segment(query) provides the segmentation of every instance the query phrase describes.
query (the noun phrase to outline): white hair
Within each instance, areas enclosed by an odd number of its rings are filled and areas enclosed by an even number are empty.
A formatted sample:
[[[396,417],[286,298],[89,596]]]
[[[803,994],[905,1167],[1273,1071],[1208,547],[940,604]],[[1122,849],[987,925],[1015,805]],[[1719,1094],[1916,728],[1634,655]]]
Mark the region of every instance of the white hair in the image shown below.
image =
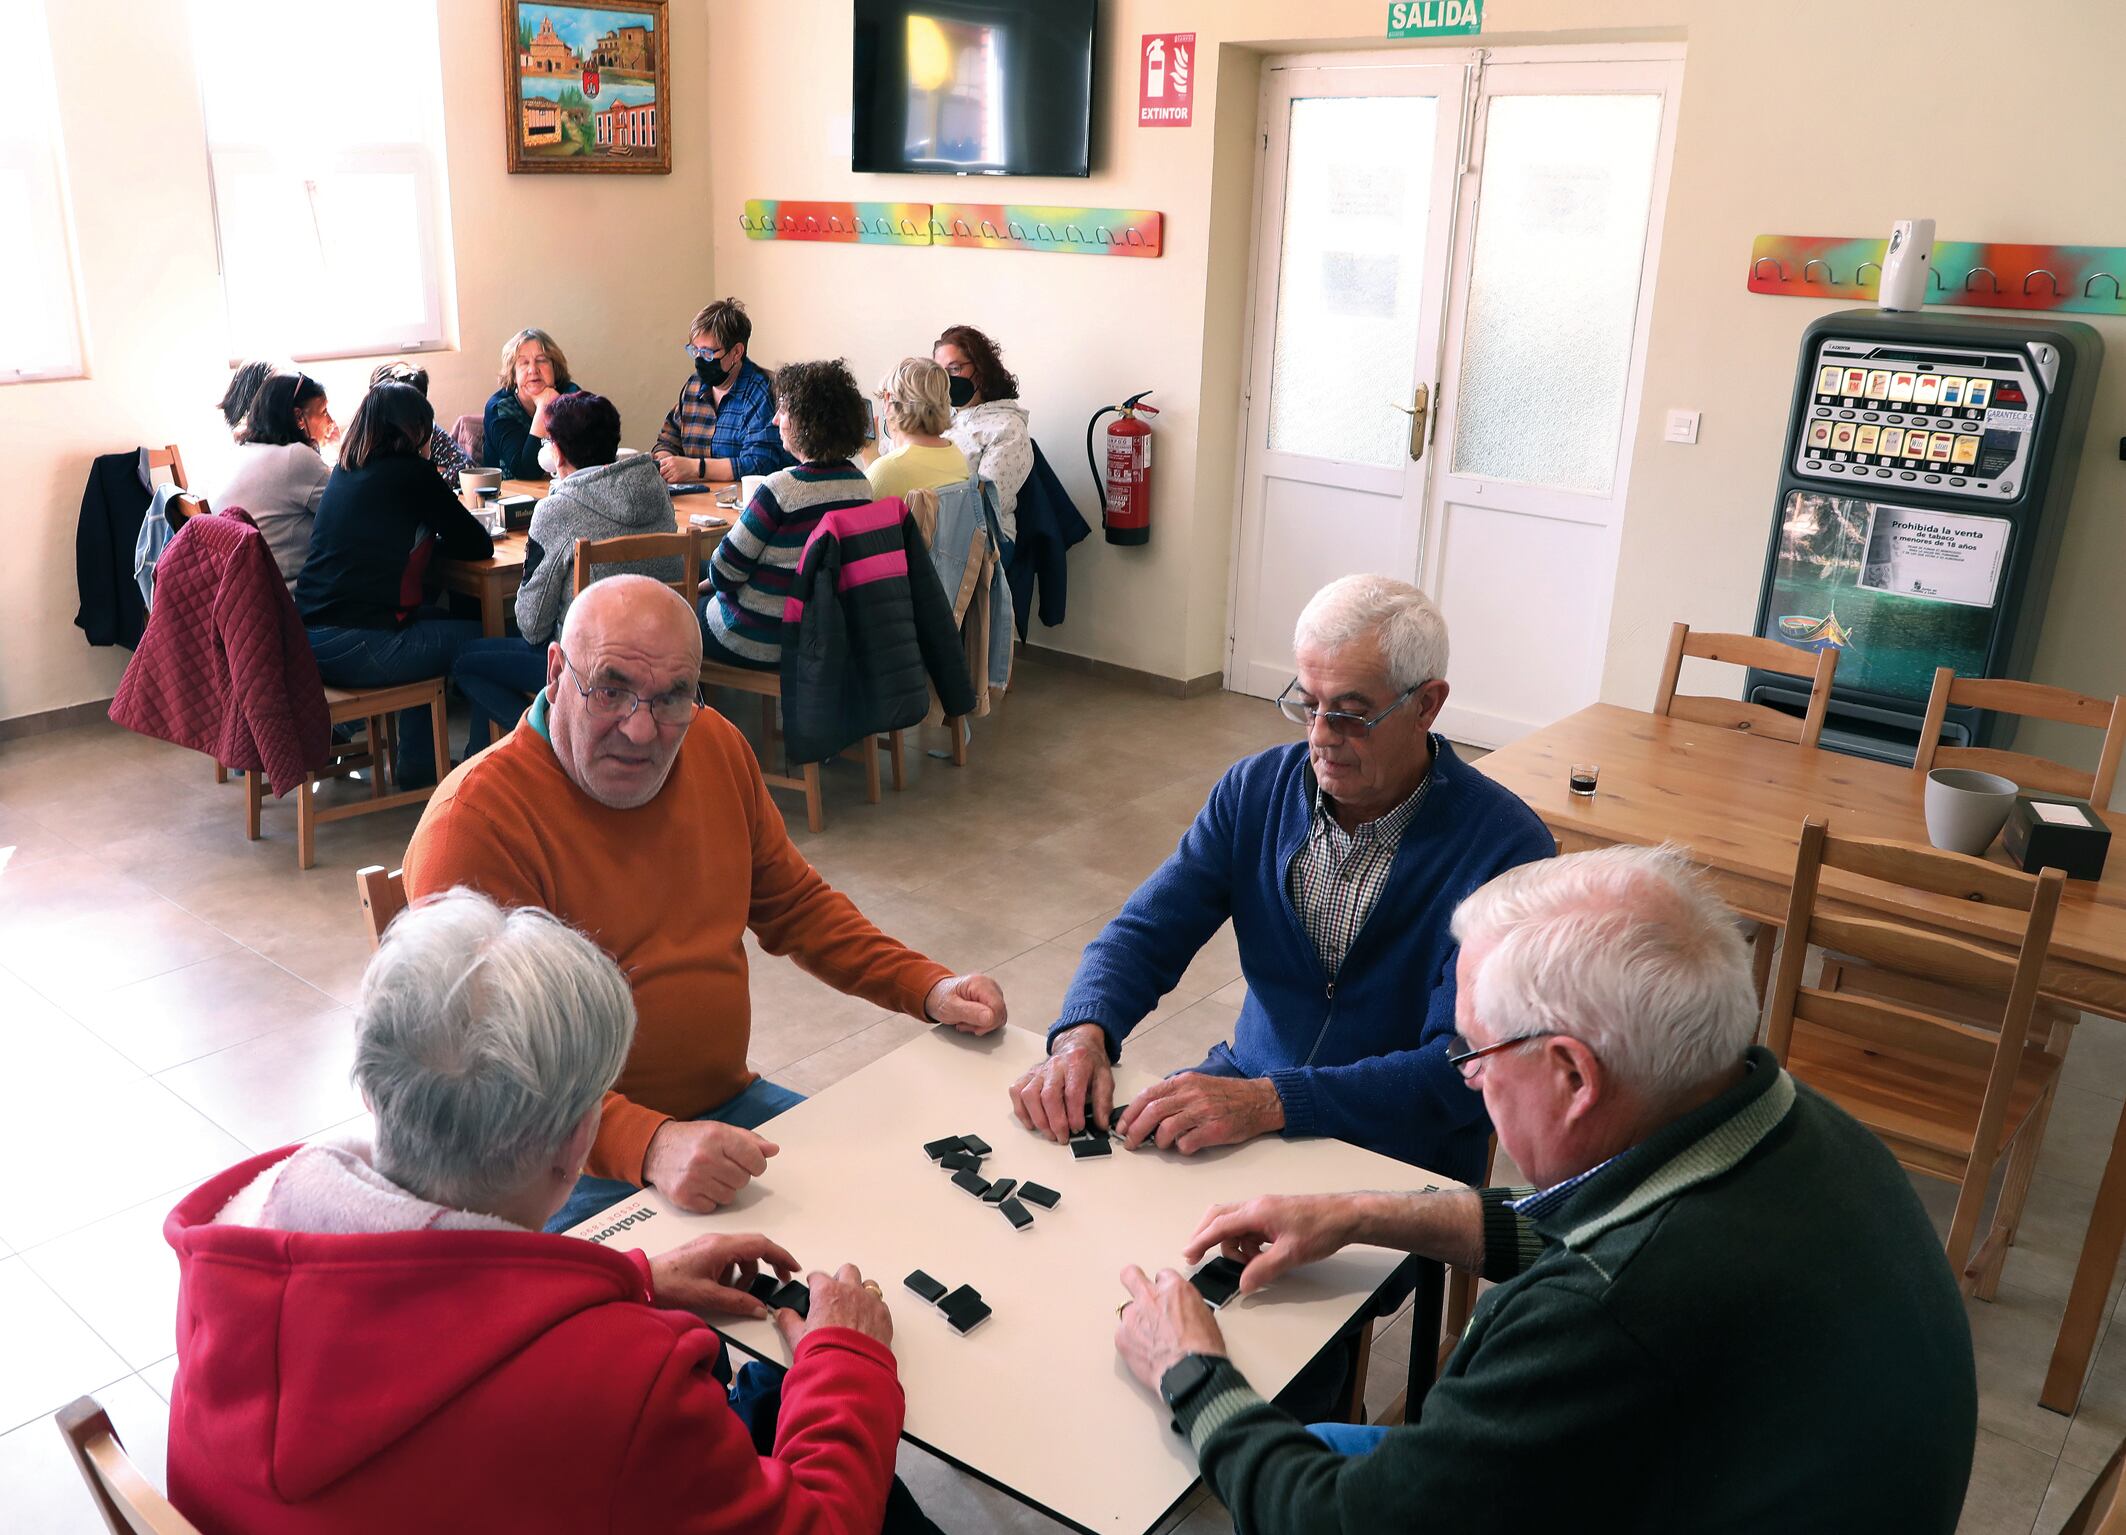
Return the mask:
[[[1452,920],[1453,935],[1463,945],[1493,944],[1476,979],[1475,1009],[1493,1039],[1543,1032],[1577,1037],[1619,1080],[1657,1105],[1680,1098],[1738,1064],[1755,1035],[1759,1012],[1747,951],[1735,917],[1686,858],[1675,849],[1619,846],[1522,865],[1496,877],[1463,901]]]
[[[357,1047],[353,1075],[375,1114],[377,1170],[420,1197],[457,1208],[483,1209],[520,1191],[561,1148],[622,1070],[633,1034],[636,1016],[630,987],[615,964],[590,940],[545,911],[530,907],[505,911],[483,894],[461,887],[414,905],[394,920],[362,980],[356,1006]]]
[[[1448,632],[1443,615],[1425,592],[1407,582],[1373,573],[1341,577],[1320,589],[1301,612],[1295,627],[1295,648],[1311,644],[1334,651],[1369,635],[1375,638],[1391,682],[1400,693],[1445,676],[1449,654]]]

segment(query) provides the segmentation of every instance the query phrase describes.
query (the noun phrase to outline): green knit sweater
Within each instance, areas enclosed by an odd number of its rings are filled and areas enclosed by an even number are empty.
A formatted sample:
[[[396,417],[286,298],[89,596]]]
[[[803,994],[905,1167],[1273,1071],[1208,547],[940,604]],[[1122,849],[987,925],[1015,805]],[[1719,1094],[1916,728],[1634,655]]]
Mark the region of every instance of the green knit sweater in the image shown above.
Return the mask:
[[[1901,1169],[1868,1132],[1754,1048],[1742,1083],[1521,1215],[1505,1203],[1517,1191],[1485,1190],[1486,1276],[1502,1282],[1485,1295],[1417,1424],[1391,1430],[1372,1454],[1348,1459],[1330,1451],[1223,1365],[1182,1418],[1206,1477],[1245,1535],[1438,1529],[1455,1535],[1542,1530],[1952,1532],[1962,1503],[1976,1439],[1976,1384],[1968,1320],[1939,1244]]]

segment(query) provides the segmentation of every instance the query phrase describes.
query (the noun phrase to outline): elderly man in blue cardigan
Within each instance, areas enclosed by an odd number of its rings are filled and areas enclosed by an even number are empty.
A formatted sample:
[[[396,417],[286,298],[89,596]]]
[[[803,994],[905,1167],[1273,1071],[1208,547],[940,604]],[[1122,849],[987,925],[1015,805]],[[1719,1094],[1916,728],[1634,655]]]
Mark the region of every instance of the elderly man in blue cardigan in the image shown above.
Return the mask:
[[[1175,850],[1085,952],[1049,1039],[1049,1057],[1010,1088],[1016,1116],[1030,1129],[1061,1141],[1086,1124],[1111,1125],[1114,1064],[1126,1039],[1228,917],[1234,922],[1248,995],[1231,1042],[1137,1097],[1112,1127],[1133,1148],[1149,1141],[1187,1154],[1268,1134],[1333,1136],[1470,1183],[1482,1180],[1490,1131],[1481,1099],[1467,1090],[1444,1054],[1454,1032],[1456,947],[1449,924],[1458,903],[1503,870],[1554,854],[1554,839],[1524,802],[1462,762],[1431,728],[1446,698],[1447,628],[1437,608],[1417,587],[1379,575],[1353,575],[1329,584],[1308,603],[1295,629],[1297,676],[1277,702],[1308,739],[1247,758],[1228,770]]]

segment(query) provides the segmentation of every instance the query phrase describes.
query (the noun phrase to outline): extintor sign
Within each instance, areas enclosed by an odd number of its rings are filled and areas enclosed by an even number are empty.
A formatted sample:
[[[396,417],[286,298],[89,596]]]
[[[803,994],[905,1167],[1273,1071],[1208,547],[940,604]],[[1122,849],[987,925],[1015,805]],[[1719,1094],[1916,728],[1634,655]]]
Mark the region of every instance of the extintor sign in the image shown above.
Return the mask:
[[[1144,34],[1140,54],[1140,87],[1139,126],[1187,127],[1191,125],[1196,61],[1195,33]]]

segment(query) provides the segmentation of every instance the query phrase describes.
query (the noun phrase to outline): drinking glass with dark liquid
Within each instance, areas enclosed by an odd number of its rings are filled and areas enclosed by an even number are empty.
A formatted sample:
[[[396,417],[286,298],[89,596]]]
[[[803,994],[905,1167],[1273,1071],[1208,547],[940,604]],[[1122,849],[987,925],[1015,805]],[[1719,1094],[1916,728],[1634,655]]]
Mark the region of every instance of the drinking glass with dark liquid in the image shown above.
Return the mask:
[[[1599,771],[1598,764],[1572,764],[1569,770],[1569,789],[1574,796],[1591,797],[1596,793]]]

